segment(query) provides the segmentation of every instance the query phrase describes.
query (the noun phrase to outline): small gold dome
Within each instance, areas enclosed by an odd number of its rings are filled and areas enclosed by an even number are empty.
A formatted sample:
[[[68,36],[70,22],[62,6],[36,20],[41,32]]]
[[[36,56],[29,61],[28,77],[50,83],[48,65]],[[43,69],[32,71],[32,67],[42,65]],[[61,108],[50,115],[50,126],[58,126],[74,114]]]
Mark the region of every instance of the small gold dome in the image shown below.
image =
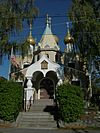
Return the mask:
[[[36,43],[33,37],[32,36],[32,24],[30,20],[30,31],[28,39],[27,37],[27,42],[31,45],[35,45]]]
[[[32,45],[35,45],[36,43],[33,37],[31,36],[33,35],[29,35],[28,39],[27,37],[27,42]]]
[[[56,42],[58,45],[59,39],[56,35],[53,35]]]
[[[74,39],[71,35],[69,29],[68,32],[64,39],[64,43],[67,44],[73,44],[74,40]]]

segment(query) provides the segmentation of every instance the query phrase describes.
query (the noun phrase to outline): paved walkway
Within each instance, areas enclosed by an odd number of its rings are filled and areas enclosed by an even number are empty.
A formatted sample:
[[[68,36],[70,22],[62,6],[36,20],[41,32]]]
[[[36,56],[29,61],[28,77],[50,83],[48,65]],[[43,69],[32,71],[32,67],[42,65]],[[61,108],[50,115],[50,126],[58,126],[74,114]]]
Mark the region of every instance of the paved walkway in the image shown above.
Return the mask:
[[[100,130],[68,130],[54,129],[25,129],[11,128],[0,128],[0,133],[100,133]]]

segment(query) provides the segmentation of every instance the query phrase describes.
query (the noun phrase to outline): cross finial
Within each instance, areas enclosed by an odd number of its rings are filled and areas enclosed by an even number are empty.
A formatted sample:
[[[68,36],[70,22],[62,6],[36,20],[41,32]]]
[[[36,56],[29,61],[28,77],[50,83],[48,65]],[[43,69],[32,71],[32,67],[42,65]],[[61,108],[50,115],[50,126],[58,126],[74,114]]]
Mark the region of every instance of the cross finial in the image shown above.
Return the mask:
[[[47,13],[46,18],[46,24],[49,25],[49,17]]]
[[[51,29],[51,17],[48,18],[49,22],[49,26]]]
[[[69,30],[69,22],[66,22],[67,27]]]
[[[69,37],[70,35],[70,33],[69,22],[66,22],[67,28],[67,33]]]
[[[32,24],[30,20],[30,35],[32,35]]]

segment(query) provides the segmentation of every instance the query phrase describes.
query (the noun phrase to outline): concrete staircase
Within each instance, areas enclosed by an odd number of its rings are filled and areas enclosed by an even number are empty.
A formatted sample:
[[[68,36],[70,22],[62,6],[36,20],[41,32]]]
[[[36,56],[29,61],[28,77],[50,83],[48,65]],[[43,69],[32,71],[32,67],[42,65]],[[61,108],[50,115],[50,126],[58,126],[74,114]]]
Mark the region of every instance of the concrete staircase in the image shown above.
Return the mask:
[[[34,101],[34,104],[33,104],[28,112],[20,112],[20,113],[16,121],[16,126],[20,128],[48,128],[46,129],[50,128],[48,129],[53,128],[57,128],[57,125],[55,119],[54,121],[55,117],[55,108],[54,104],[53,99],[42,99]]]

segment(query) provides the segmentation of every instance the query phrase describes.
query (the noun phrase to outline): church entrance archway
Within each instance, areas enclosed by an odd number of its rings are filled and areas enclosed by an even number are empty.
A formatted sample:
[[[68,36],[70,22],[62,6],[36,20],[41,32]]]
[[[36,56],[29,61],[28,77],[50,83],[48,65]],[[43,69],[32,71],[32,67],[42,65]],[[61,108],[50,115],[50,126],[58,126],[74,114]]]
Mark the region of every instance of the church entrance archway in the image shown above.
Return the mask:
[[[54,98],[55,84],[53,80],[47,77],[41,79],[39,84],[40,94],[40,99],[53,99]]]

